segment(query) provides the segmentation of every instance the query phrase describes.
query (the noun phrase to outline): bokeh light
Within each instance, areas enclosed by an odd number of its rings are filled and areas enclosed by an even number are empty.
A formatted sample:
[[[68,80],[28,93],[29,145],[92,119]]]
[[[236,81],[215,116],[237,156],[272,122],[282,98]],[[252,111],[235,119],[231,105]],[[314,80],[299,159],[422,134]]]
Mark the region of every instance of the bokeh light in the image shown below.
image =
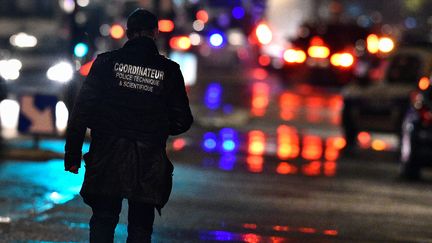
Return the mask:
[[[125,30],[124,29],[121,25],[117,24],[115,24],[111,26],[110,33],[111,37],[115,39],[119,39],[123,38],[125,34]]]
[[[172,20],[164,19],[160,19],[158,23],[158,27],[160,32],[171,32],[173,31],[175,26],[173,21]]]
[[[255,32],[259,42],[260,43],[263,45],[267,45],[268,44],[272,41],[273,37],[273,34],[270,28],[267,24],[263,23],[260,23],[257,27]]]
[[[218,33],[213,33],[212,35],[211,33],[209,40],[210,44],[214,47],[221,47],[223,45],[224,41],[224,36],[223,38],[222,34]]]
[[[76,44],[74,50],[74,54],[75,56],[80,58],[86,56],[89,50],[89,49],[88,45],[84,43],[80,42],[81,43]]]
[[[199,10],[196,14],[196,18],[197,20],[201,20],[203,23],[207,23],[209,19],[209,16],[207,11],[203,10]]]
[[[245,16],[245,12],[244,8],[243,8],[239,6],[238,7],[234,7],[232,11],[232,14],[235,19],[241,19]]]

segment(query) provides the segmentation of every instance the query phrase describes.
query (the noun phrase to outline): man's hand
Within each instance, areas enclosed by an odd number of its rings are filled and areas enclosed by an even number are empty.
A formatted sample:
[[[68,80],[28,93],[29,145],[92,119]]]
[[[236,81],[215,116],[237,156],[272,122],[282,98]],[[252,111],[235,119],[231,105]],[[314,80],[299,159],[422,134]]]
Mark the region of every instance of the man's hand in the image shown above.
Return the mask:
[[[77,166],[73,166],[71,167],[66,171],[68,171],[74,174],[78,174],[78,172],[79,168]]]

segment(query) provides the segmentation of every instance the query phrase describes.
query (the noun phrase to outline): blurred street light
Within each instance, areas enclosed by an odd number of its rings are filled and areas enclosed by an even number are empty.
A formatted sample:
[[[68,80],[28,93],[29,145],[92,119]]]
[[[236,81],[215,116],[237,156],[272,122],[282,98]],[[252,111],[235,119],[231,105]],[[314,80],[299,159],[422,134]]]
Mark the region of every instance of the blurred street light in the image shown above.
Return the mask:
[[[171,32],[173,31],[175,26],[173,21],[172,20],[164,19],[160,19],[158,23],[158,27],[160,32]]]
[[[14,35],[13,34],[10,38],[10,43],[14,46],[22,48],[26,48],[35,47],[37,44],[37,39],[35,36],[22,32],[19,33]]]
[[[211,33],[209,40],[210,44],[214,47],[221,47],[224,43],[224,38],[221,33],[213,33],[212,35]]]
[[[425,91],[423,90],[427,90],[430,86],[430,81],[428,77],[422,77],[419,81],[418,85],[419,89]]]
[[[394,43],[392,39],[387,37],[383,37],[381,38],[380,38],[378,46],[380,51],[384,53],[388,53],[391,52],[394,48]]]
[[[59,62],[48,69],[46,75],[50,80],[57,81],[63,83],[70,81],[73,78],[74,70],[71,64],[67,62]]]
[[[74,54],[75,56],[81,58],[88,54],[89,49],[88,45],[84,43],[81,42],[77,44],[74,48]]]
[[[306,56],[305,52],[301,50],[291,49],[289,49],[285,51],[283,55],[284,60],[289,63],[301,63],[305,62],[307,57]]]
[[[115,39],[120,39],[124,37],[125,33],[124,29],[121,25],[117,24],[115,24],[111,26],[110,33],[111,37]]]

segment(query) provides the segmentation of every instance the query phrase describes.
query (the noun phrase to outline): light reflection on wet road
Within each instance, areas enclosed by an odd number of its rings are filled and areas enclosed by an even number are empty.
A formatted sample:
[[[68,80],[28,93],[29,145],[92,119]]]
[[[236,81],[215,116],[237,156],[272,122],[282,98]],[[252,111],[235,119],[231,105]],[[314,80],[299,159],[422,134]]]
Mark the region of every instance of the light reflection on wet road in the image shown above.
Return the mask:
[[[334,176],[336,172],[337,162],[341,149],[345,146],[345,140],[339,136],[324,138],[312,135],[306,135],[300,136],[295,128],[284,125],[280,125],[274,134],[267,134],[260,130],[252,130],[245,134],[237,132],[233,129],[224,128],[218,131],[212,132],[207,132],[203,134],[201,144],[195,143],[190,139],[188,143],[185,138],[178,138],[172,141],[172,148],[180,153],[188,146],[195,148],[200,146],[204,152],[202,160],[202,166],[207,167],[213,167],[228,171],[244,169],[252,173],[270,172],[280,174],[294,174],[299,173],[309,176]]]
[[[8,217],[14,220],[25,217],[29,214],[37,214],[53,207],[57,204],[63,204],[74,198],[78,194],[83,178],[83,170],[79,175],[75,175],[63,173],[63,160],[52,160],[47,162],[28,162],[22,161],[18,163],[9,161],[0,164],[0,194],[8,203],[1,203],[0,212],[0,216],[4,217]]]

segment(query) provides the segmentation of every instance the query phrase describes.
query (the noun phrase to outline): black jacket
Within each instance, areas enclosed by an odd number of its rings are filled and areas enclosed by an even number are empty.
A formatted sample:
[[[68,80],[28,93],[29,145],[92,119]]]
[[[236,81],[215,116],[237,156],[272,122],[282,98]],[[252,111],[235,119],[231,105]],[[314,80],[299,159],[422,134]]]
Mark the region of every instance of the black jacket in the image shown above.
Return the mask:
[[[154,204],[160,208],[166,203],[171,189],[171,176],[173,168],[165,153],[165,146],[168,136],[181,134],[189,129],[193,121],[182,75],[178,64],[159,54],[154,41],[146,37],[130,40],[121,49],[99,55],[93,64],[92,68],[78,95],[73,111],[68,122],[65,151],[65,169],[75,166],[80,167],[82,145],[85,136],[86,128],[90,128],[92,140],[89,153],[83,156],[86,164],[86,172],[81,195],[100,194],[125,197]]]

